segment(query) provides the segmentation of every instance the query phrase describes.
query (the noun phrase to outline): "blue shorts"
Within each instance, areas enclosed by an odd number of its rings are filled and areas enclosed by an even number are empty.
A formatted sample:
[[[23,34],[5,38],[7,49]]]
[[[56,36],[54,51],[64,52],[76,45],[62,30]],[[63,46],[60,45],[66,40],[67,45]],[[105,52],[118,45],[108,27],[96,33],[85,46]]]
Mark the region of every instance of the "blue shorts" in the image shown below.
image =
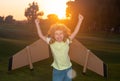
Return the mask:
[[[72,70],[71,66],[70,68],[63,70],[58,70],[54,68],[53,69],[53,81],[72,81],[72,80],[69,76],[69,75],[72,76],[72,72],[69,72]],[[69,73],[69,74],[68,75],[68,73]]]

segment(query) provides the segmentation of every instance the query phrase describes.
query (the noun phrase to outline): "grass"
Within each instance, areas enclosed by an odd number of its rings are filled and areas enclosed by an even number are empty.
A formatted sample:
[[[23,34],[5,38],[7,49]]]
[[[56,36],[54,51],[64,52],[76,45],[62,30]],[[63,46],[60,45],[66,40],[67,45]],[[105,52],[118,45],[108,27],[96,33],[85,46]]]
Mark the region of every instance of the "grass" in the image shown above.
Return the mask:
[[[14,54],[22,49],[36,40],[37,40],[37,36],[35,34],[35,39],[30,33],[29,37],[26,36],[28,36],[28,32],[31,32],[32,30],[27,31],[27,28],[24,28],[27,26],[22,26],[22,28],[19,27],[21,26],[11,25],[5,25],[1,26],[0,27],[1,28],[2,28],[0,34],[2,34],[2,36],[0,35],[1,39],[0,37],[0,81],[52,81],[52,67],[50,66],[52,62],[52,58],[47,59],[36,63],[34,63],[34,70],[32,71],[29,70],[29,66],[26,66],[16,70],[10,72],[6,71],[8,70],[8,60],[10,56],[14,55]],[[81,33],[83,34],[78,35],[77,39],[81,42],[89,49],[93,52],[106,63],[107,63],[108,67],[108,74],[109,74],[108,78],[104,78],[95,73],[94,73],[89,70],[88,69],[86,75],[83,75],[82,72],[83,67],[73,62],[73,68],[76,72],[77,76],[72,80],[75,81],[118,81],[120,80],[119,76],[120,76],[120,55],[120,43],[119,38],[120,40],[120,35],[112,34],[108,37],[105,36],[105,34],[97,33],[99,34],[87,34]],[[16,35],[13,34],[17,32],[16,31],[20,33]],[[8,32],[6,33],[6,28]],[[19,32],[19,30],[21,31],[23,32]],[[13,33],[8,33],[11,32]],[[27,35],[25,35],[26,34],[27,32]],[[4,29],[3,27],[4,26]],[[9,28],[10,27],[12,28]],[[24,31],[24,34],[23,33]],[[12,36],[13,35],[15,36]]]

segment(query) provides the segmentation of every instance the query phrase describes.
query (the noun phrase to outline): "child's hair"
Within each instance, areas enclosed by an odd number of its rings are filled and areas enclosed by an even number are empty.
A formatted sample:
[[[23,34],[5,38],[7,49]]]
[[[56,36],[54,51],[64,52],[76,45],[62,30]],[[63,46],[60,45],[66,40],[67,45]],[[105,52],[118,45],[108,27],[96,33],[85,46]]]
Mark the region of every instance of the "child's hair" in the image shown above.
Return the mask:
[[[51,25],[51,26],[48,32],[48,36],[51,37],[50,44],[54,43],[55,41],[54,35],[56,30],[62,30],[64,35],[64,40],[63,38],[64,43],[68,37],[69,39],[69,36],[71,33],[70,29],[65,25],[63,24],[58,23],[56,24]]]

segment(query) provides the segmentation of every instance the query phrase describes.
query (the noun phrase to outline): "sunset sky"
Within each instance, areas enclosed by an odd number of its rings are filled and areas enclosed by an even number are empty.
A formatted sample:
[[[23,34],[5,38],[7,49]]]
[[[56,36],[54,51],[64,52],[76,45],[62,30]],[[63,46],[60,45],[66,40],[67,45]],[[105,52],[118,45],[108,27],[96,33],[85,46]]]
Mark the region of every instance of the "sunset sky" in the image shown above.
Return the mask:
[[[32,3],[34,1],[38,3],[40,11],[43,11],[45,15],[52,13],[57,14],[59,18],[64,18],[65,16],[66,2],[71,0],[0,0],[0,16],[4,16],[6,17],[8,15],[13,15],[14,19],[19,20],[23,20],[27,18],[24,16],[25,8],[27,8],[29,3]]]

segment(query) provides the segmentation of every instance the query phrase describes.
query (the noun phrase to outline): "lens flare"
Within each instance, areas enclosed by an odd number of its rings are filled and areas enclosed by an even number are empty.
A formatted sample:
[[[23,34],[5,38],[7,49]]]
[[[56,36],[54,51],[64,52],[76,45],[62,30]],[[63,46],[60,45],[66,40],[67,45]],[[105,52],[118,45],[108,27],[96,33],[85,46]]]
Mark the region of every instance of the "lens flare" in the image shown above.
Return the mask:
[[[73,69],[72,69],[68,71],[67,76],[71,79],[75,78],[76,76],[77,75],[75,70]]]

